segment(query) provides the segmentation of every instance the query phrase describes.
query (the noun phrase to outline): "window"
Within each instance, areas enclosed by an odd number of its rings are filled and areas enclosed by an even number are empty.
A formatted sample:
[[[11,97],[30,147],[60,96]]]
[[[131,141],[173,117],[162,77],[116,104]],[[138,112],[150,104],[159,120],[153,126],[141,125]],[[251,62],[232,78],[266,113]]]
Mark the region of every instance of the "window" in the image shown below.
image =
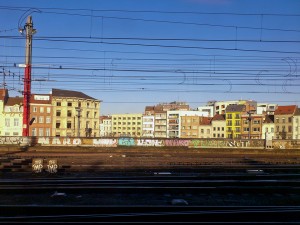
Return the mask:
[[[207,134],[210,134],[210,129],[207,129]]]
[[[51,112],[51,108],[49,107],[47,107],[47,113],[50,113]]]
[[[13,136],[18,136],[20,134],[17,132],[13,132]]]
[[[44,107],[40,107],[40,113],[44,113]]]
[[[72,128],[71,121],[67,121],[67,128],[70,129]]]
[[[292,123],[292,117],[289,117],[288,120],[289,123]]]
[[[274,128],[271,128],[271,132],[274,132]]]
[[[61,102],[57,102],[56,105],[57,106],[61,106]]]
[[[33,107],[33,112],[37,112],[37,107]]]
[[[94,118],[98,117],[97,116],[97,112],[94,112]]]
[[[14,118],[14,126],[19,126],[19,118]]]
[[[39,123],[44,123],[44,116],[40,116],[39,119]]]
[[[91,107],[90,106],[89,102],[88,104],[87,102],[87,108]]]
[[[292,132],[292,126],[288,126],[288,132]]]
[[[60,124],[61,125],[59,120],[58,122],[57,120],[56,124],[56,128],[60,128]]]
[[[46,128],[46,132],[45,136],[50,136],[50,128]]]
[[[36,136],[37,135],[36,132],[36,128],[32,128],[32,136]]]
[[[46,119],[46,123],[51,123],[51,117],[47,116]]]
[[[240,119],[240,114],[236,114],[235,117],[236,119]]]
[[[43,136],[44,135],[43,132],[43,128],[39,128],[39,136]]]
[[[6,127],[10,127],[10,118],[5,118],[5,125]]]
[[[216,127],[213,127],[213,130],[216,131]]]
[[[282,121],[282,123],[285,123],[285,118],[283,116]]]
[[[254,119],[253,124],[260,124],[260,121],[259,120],[255,120]]]
[[[56,116],[60,117],[61,115],[61,111],[59,110],[56,111]]]
[[[67,105],[69,107],[71,107],[72,106],[72,102],[68,102]]]
[[[67,117],[72,117],[72,112],[73,111],[69,110],[67,112]]]
[[[229,113],[228,115],[228,119],[232,119],[232,114]]]

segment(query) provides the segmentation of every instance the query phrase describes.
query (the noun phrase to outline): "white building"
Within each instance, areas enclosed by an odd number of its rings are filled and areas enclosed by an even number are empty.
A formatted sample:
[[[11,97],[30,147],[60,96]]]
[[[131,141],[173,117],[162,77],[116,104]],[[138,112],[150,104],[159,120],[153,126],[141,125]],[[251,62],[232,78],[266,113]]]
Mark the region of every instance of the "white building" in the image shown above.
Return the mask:
[[[274,113],[278,105],[279,104],[267,103],[258,103],[257,106],[257,114],[261,114],[274,115]]]
[[[142,122],[142,137],[148,137],[153,138],[154,136],[154,115],[143,115]]]
[[[23,98],[17,97],[9,97],[4,107],[3,116],[4,123],[3,124],[4,126],[2,127],[1,134],[3,136],[22,136],[23,113]]]
[[[101,116],[100,119],[100,126],[99,124],[100,132],[100,137],[108,137],[112,136],[112,120],[111,116]]]
[[[262,125],[262,134],[261,138],[264,139],[266,139],[266,135],[270,141],[271,140],[275,137],[275,129],[274,116],[272,115],[266,115]]]
[[[206,105],[208,106],[200,106],[196,109],[200,112],[207,113],[207,115],[205,116],[212,117],[215,115],[214,109],[214,106],[210,106]]]

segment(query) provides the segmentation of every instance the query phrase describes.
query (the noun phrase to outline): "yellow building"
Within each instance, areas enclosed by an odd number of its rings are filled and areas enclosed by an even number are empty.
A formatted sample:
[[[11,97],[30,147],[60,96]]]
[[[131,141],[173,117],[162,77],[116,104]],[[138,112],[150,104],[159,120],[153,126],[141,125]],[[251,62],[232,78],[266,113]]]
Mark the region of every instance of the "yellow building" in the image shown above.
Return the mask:
[[[246,112],[246,106],[244,105],[240,105],[235,104],[231,105],[228,105],[226,108],[226,138],[241,138],[241,129],[242,125],[241,121],[242,115],[243,114]]]
[[[52,89],[52,108],[53,112],[52,125],[52,135],[57,136],[82,137],[99,137],[99,126],[100,104],[101,101],[91,97],[81,92],[75,91],[55,89]]]
[[[142,114],[116,114],[112,115],[112,132],[113,136],[117,137],[121,136],[140,137],[141,137],[142,133]]]
[[[4,116],[4,106],[8,99],[8,90],[6,89],[0,89],[0,136],[4,136],[4,127],[5,123]]]

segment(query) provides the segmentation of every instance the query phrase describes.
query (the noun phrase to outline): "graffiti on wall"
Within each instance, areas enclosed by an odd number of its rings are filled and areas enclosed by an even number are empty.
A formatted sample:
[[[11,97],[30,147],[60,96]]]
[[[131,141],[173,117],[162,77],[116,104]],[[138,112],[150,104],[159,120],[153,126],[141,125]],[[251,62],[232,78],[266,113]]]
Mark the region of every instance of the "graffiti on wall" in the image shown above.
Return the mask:
[[[0,144],[7,145],[16,145],[24,143],[28,143],[29,141],[27,137],[0,137]]]
[[[93,139],[93,146],[100,147],[117,147],[118,141],[117,143],[117,139]]]
[[[189,142],[190,142],[189,140],[179,139],[166,139],[165,142],[165,146],[189,146]]]
[[[266,141],[261,139],[253,139],[249,140],[239,139],[231,140],[233,139],[157,139],[153,138],[149,139],[136,139],[131,137],[109,138],[82,138],[60,137],[0,137],[0,145],[17,145],[21,146],[25,143],[32,143],[33,145],[37,144],[48,146],[80,146],[108,147],[129,146],[138,146],[167,147],[173,146],[195,148],[264,148],[265,144],[268,148],[283,149],[300,149],[300,140],[269,140],[266,145]]]
[[[123,146],[135,146],[135,142],[134,138],[126,137],[124,138],[119,138],[118,141],[118,145]]]
[[[56,137],[52,138],[46,137],[39,137],[38,139],[38,143],[42,145],[58,145],[69,146],[67,145],[73,146],[80,145],[82,142],[80,138],[62,138]]]
[[[148,139],[138,139],[137,142],[137,146],[155,146],[160,147],[164,146],[164,145],[162,140]]]

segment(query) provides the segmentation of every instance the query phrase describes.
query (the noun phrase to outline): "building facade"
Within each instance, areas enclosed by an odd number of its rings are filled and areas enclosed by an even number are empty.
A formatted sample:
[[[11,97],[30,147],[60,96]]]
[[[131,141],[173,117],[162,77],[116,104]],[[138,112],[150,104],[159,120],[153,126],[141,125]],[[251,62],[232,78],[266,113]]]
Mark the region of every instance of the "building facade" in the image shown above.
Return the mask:
[[[298,139],[299,141],[300,137],[300,108],[298,108],[295,113],[293,117],[293,122],[292,120],[293,126],[293,139]]]
[[[34,119],[33,123],[29,125],[29,136],[41,136],[39,137],[48,136],[52,136],[52,98],[50,94],[32,94],[30,100],[30,121]]]
[[[240,139],[241,137],[241,122],[242,114],[245,114],[246,112],[246,106],[244,105],[228,105],[226,108],[226,138],[235,138]]]
[[[111,116],[100,116],[100,125],[99,123],[100,134],[99,132],[100,137],[112,137],[112,120]]]
[[[275,111],[274,119],[275,125],[275,138],[278,139],[292,139],[293,135],[293,117],[297,109],[297,106],[295,105],[291,105],[287,106],[278,106],[276,110]]]
[[[274,115],[270,115],[266,114],[262,126],[262,139],[266,139],[266,137],[270,140],[274,139],[275,135],[275,128],[274,119]]]
[[[52,135],[55,136],[82,137],[99,137],[99,125],[100,103],[101,101],[91,97],[81,92],[75,91],[55,89],[52,89],[52,108],[53,112],[52,127]]]
[[[6,103],[5,102],[3,113],[2,112],[3,118],[3,126],[1,130],[2,136],[22,136],[23,113],[23,98],[19,97],[8,97]]]
[[[112,135],[115,137],[125,136],[134,137],[141,137],[142,135],[142,114],[113,114],[112,117]]]
[[[142,128],[142,137],[150,138],[154,138],[154,115],[143,115]]]
[[[262,127],[264,116],[265,115],[251,114],[243,114],[245,115],[241,115],[241,138],[244,139],[261,139],[262,137]]]
[[[225,127],[226,129],[226,120],[225,115],[217,114],[212,118],[211,124],[212,126],[212,138],[225,138],[226,136]]]

